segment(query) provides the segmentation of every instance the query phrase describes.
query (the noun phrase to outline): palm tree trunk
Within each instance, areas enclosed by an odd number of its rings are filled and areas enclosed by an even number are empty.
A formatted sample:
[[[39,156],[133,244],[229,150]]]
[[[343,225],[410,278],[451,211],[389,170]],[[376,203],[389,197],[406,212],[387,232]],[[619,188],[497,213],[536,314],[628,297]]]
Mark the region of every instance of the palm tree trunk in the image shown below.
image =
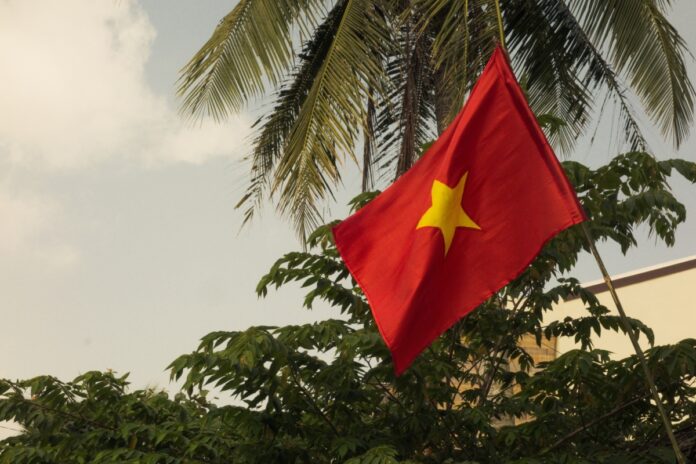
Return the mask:
[[[416,159],[416,142],[419,120],[419,109],[421,104],[423,80],[426,63],[423,40],[412,30],[413,25],[409,24],[405,34],[404,47],[405,75],[406,73],[401,109],[401,117],[402,137],[399,155],[397,163],[396,179],[408,170]]]
[[[362,183],[362,193],[371,189],[373,184],[373,160],[375,148],[375,125],[376,111],[373,96],[373,90],[369,89],[368,93],[367,108],[365,122],[364,135],[363,158]]]
[[[446,90],[442,68],[434,74],[434,79],[435,83],[434,87],[435,97],[435,114],[437,131],[438,135],[442,133],[450,123],[449,118],[452,113],[452,105],[457,103],[451,101]]]

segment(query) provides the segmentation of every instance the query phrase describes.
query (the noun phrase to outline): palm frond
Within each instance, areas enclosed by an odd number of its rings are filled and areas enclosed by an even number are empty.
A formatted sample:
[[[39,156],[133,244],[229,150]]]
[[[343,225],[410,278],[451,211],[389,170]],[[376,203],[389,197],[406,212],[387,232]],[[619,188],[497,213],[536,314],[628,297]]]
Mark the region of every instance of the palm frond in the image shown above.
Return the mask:
[[[236,206],[238,208],[244,207],[244,224],[251,220],[254,214],[261,206],[278,160],[282,157],[288,135],[296,121],[301,108],[315,80],[333,40],[345,7],[345,1],[334,7],[314,32],[311,40],[304,44],[302,52],[298,56],[298,62],[292,74],[276,93],[276,98],[272,111],[257,121],[255,126],[260,128],[254,141],[252,152],[246,159],[250,164],[250,180],[244,195]]]
[[[668,0],[605,0],[601,2],[589,2],[582,0],[566,0],[569,7],[576,15],[580,24],[600,50],[606,50],[617,73],[627,76],[632,88],[640,98],[647,113],[660,128],[664,135],[671,138],[676,146],[680,145],[688,134],[693,121],[694,91],[684,63],[684,55],[688,53],[684,40],[665,17],[665,10],[672,2]]]
[[[588,54],[575,44],[576,40],[572,30],[564,23],[554,0],[514,0],[505,4],[508,45],[512,62],[526,90],[530,106],[537,115],[552,115],[566,122],[556,130],[547,132],[550,141],[560,153],[568,153],[573,147],[579,135],[584,131],[593,102],[592,94],[581,77],[581,71]]]
[[[587,88],[591,91],[598,86],[604,86],[609,93],[610,97],[619,109],[618,117],[624,128],[623,136],[627,143],[630,151],[649,151],[648,144],[627,94],[627,89],[605,58],[589,38],[573,14],[564,2],[549,2],[557,10],[553,16],[556,18],[557,28],[562,27],[568,31],[570,44],[565,48],[572,48],[571,55],[579,56],[577,60],[585,64],[576,66],[583,69],[584,75],[582,80]]]
[[[389,36],[383,16],[375,7],[375,2],[367,0],[346,0],[344,9],[331,44],[293,125],[288,135],[282,156],[277,165],[272,184],[273,191],[278,193],[278,207],[280,212],[291,217],[300,236],[305,237],[308,230],[317,225],[320,218],[317,202],[331,194],[332,187],[340,181],[339,163],[347,157],[357,160],[353,151],[358,130],[363,126],[366,109],[364,103],[370,87],[379,92],[382,72],[381,52],[389,43]]]
[[[579,0],[509,0],[501,3],[510,54],[519,76],[526,81],[530,105],[537,114],[551,114],[565,120],[567,124],[551,135],[552,142],[563,151],[571,150],[578,136],[585,130],[598,88],[606,90],[618,108],[626,140],[632,149],[647,149],[647,144],[628,96],[629,88],[640,96],[645,109],[666,135],[672,136],[677,146],[688,133],[693,116],[693,89],[685,69],[683,56],[687,53],[683,40],[665,18],[664,13],[671,0],[610,0],[598,2]],[[444,81],[453,101],[457,102],[450,111],[450,117],[455,115],[495,42],[497,33],[493,15],[494,9],[487,0],[415,0],[421,12],[421,31],[436,27],[433,58],[438,71],[444,73]]]
[[[606,102],[615,104],[629,149],[647,150],[647,143],[632,104],[632,93],[640,98],[640,107],[677,146],[685,139],[693,119],[694,91],[685,67],[686,44],[665,17],[671,0],[240,0],[201,49],[182,70],[179,85],[184,110],[193,116],[210,115],[220,120],[271,88],[278,89],[272,111],[257,122],[258,131],[249,160],[252,178],[238,207],[245,207],[245,223],[267,196],[272,198],[281,214],[292,219],[300,237],[320,221],[321,204],[341,181],[342,163],[350,159],[360,166],[358,140],[364,134],[362,150],[363,190],[367,189],[375,176],[393,177],[409,168],[423,145],[455,117],[499,39],[495,2],[500,1],[510,56],[534,112],[547,119],[549,140],[563,153],[571,149],[598,109],[601,114]],[[298,54],[297,37],[310,37]]]
[[[292,32],[294,26],[306,30],[310,29],[323,6],[323,0],[241,0],[220,22],[209,39],[182,69],[178,83],[178,92],[183,98],[182,111],[191,115],[209,115],[217,119],[221,119],[232,113],[240,110],[250,99],[263,93],[268,84],[275,85],[289,68],[293,58]]]
[[[442,102],[450,102],[447,110],[437,109],[447,115],[445,121],[440,121],[440,126],[446,126],[458,113],[471,87],[485,65],[498,40],[498,27],[493,0],[415,0],[415,7],[419,12],[419,30],[421,34],[429,33],[433,35],[432,61],[439,78],[441,96],[437,99]]]

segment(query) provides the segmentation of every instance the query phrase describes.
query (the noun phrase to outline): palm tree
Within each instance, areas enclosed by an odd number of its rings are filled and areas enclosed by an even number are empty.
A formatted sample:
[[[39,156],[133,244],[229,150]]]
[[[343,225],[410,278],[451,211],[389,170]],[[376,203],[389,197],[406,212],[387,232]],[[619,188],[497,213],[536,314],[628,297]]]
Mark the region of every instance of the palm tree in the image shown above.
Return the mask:
[[[182,71],[179,86],[185,112],[195,117],[206,116],[222,119],[272,90],[274,104],[256,123],[257,131],[249,157],[251,181],[238,207],[245,207],[245,223],[267,196],[273,198],[280,212],[292,219],[301,238],[319,222],[321,204],[341,180],[344,162],[362,164],[364,189],[370,189],[374,178],[398,176],[411,166],[424,144],[442,130],[458,111],[499,38],[495,0],[240,0]],[[684,64],[686,44],[666,17],[672,0],[499,0],[508,52],[513,65],[528,94],[529,104],[545,125],[552,145],[566,153],[609,104],[614,106],[621,125],[620,140],[628,149],[649,150],[632,102],[678,147],[688,134],[693,117],[694,91]]]

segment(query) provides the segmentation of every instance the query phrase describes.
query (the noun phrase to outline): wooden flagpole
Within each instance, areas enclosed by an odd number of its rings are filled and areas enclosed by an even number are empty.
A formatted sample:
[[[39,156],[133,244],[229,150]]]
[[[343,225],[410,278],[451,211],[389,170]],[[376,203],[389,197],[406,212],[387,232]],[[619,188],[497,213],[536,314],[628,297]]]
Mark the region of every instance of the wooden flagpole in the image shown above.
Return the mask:
[[[598,265],[617,309],[619,313],[622,324],[629,337],[644,372],[645,378],[662,420],[665,429],[675,453],[677,460],[679,464],[686,464],[686,461],[680,449],[672,428],[671,420],[665,410],[655,384],[653,376],[649,368],[643,351],[638,342],[637,337],[629,322],[612,280],[596,247],[590,233],[586,222],[582,222],[581,226],[592,254]]]
[[[595,245],[586,222],[582,222],[581,226],[589,247],[597,263],[619,313],[622,324],[630,339],[643,370],[647,384],[657,407],[665,429],[679,464],[686,464],[686,461],[680,449],[672,428],[671,420],[665,410],[651,372],[648,366],[644,353],[639,344],[635,333],[632,329],[612,281],[602,260]],[[504,36],[504,30],[500,5],[499,0],[495,0],[495,5],[500,38],[500,46],[507,52]]]

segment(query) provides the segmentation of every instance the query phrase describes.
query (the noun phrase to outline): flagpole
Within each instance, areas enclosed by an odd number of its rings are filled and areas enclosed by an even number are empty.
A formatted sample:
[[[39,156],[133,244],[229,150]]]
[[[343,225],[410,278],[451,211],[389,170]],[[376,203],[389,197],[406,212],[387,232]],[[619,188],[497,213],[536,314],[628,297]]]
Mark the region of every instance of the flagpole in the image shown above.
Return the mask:
[[[507,48],[505,42],[504,33],[504,29],[502,20],[502,16],[500,7],[499,0],[496,0],[495,3],[497,18],[498,25],[500,37],[500,44],[503,49],[503,50],[507,51]]]
[[[649,368],[643,351],[640,346],[617,294],[611,278],[595,245],[586,222],[582,222],[581,227],[585,236],[590,249],[599,267],[610,293],[619,313],[622,324],[630,339],[643,370],[647,384],[658,409],[662,421],[679,464],[686,464],[686,461],[679,447],[678,443],[674,434],[671,422],[664,408],[652,375]],[[507,54],[507,48],[505,43],[503,22],[499,0],[494,0],[500,37],[500,46]]]
[[[686,464],[685,459],[680,449],[672,428],[672,424],[665,410],[660,397],[643,351],[639,344],[635,333],[629,322],[612,280],[595,245],[586,222],[582,222],[581,226],[592,254],[597,262],[606,284],[619,313],[622,324],[629,337],[643,370],[647,384],[658,409],[664,426],[679,464]]]

